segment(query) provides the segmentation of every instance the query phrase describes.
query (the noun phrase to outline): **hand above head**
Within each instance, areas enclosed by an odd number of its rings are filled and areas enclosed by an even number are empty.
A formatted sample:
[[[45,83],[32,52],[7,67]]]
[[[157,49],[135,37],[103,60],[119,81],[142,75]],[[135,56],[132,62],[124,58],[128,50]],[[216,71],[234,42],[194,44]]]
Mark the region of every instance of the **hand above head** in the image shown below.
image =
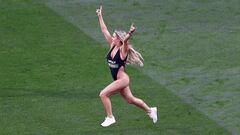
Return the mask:
[[[130,28],[129,32],[131,35],[134,31],[135,33],[136,28],[132,22],[132,24]]]
[[[96,9],[96,12],[97,16],[101,16],[102,14],[102,4],[99,9]]]

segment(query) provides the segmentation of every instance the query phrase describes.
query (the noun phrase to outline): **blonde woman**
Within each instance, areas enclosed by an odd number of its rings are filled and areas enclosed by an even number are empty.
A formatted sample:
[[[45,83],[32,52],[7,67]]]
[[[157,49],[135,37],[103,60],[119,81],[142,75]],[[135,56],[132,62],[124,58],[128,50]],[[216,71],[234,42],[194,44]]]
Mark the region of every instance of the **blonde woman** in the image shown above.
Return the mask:
[[[119,92],[124,99],[130,104],[133,104],[143,109],[149,116],[153,121],[155,124],[157,121],[157,108],[155,107],[150,107],[142,100],[133,96],[129,87],[129,77],[125,71],[125,63],[132,64],[136,64],[140,66],[143,66],[143,59],[140,53],[139,53],[132,48],[128,41],[134,32],[135,32],[136,28],[133,24],[131,26],[129,32],[125,33],[127,32],[117,30],[111,35],[108,30],[104,22],[102,14],[102,6],[99,7],[101,8],[97,9],[96,8],[96,13],[99,19],[99,21],[102,32],[106,39],[110,47],[110,51],[108,52],[107,59],[108,64],[114,81],[102,90],[99,95],[104,106],[105,110],[107,116],[106,116],[104,121],[101,125],[104,127],[110,126],[112,124],[116,122],[115,118],[112,112],[112,107],[111,102],[109,97],[113,94]]]

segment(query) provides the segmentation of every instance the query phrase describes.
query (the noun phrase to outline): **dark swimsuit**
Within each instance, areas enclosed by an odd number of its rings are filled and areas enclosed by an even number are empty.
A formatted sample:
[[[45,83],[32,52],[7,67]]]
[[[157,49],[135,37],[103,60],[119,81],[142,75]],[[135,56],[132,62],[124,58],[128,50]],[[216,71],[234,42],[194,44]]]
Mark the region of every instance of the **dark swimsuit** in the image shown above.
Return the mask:
[[[126,59],[127,61],[127,55],[126,58],[123,60],[121,59],[120,54],[120,48],[112,59],[111,55],[112,51],[115,47],[114,45],[108,53],[107,56],[107,61],[110,68],[111,73],[114,80],[117,80],[117,75],[120,68],[120,67],[124,66],[125,68]]]

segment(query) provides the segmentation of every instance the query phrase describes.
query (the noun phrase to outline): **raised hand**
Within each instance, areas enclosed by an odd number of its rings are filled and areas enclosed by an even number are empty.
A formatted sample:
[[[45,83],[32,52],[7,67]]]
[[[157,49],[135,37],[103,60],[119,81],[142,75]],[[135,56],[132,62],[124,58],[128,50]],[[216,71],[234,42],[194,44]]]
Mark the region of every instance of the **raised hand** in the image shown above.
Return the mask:
[[[102,4],[99,9],[96,9],[96,12],[97,16],[101,16],[102,14]]]
[[[133,34],[131,33],[135,32],[136,28],[133,23],[132,23],[130,27],[129,33]]]

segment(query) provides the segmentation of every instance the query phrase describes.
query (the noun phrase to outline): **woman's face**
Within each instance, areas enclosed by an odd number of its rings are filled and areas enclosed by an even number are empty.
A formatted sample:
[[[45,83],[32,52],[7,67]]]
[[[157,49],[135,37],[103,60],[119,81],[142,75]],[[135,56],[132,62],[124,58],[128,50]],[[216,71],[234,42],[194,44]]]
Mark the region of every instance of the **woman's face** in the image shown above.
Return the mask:
[[[116,45],[121,45],[121,41],[118,37],[116,33],[113,33],[113,43]]]

